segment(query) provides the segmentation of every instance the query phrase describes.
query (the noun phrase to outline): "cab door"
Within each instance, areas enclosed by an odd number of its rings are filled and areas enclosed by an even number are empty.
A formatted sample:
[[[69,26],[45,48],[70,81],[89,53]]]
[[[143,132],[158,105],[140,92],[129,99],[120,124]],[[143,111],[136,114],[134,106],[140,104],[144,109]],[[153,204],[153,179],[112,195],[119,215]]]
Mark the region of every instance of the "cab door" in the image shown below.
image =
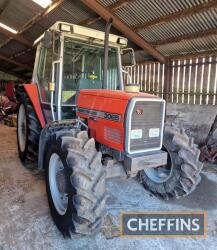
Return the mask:
[[[42,45],[42,43],[38,46],[37,51],[34,71],[33,74],[33,82],[37,83],[42,109],[47,122],[60,119],[60,115],[58,111],[58,93],[61,79],[60,78],[60,66],[61,62],[59,58],[60,58],[60,39],[56,39],[51,47],[52,48],[47,48]],[[55,83],[55,91],[53,92],[50,91],[50,83]]]

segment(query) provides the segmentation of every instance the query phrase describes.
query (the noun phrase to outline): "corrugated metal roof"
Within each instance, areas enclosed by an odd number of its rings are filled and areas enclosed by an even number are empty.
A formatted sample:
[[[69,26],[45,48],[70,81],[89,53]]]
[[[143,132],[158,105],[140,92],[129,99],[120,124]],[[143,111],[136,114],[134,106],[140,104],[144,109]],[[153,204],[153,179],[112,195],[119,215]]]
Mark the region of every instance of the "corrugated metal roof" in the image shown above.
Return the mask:
[[[210,2],[212,0],[158,0],[131,0],[126,2],[118,8],[114,10],[114,14],[130,27],[156,20],[162,17]],[[149,26],[138,31],[138,33],[144,40],[154,44],[162,41],[179,37],[197,32],[202,32],[217,29],[217,7],[198,13],[178,18],[170,21],[164,22]],[[32,42],[54,23],[57,21],[64,21],[74,23],[79,23],[97,15],[86,7],[78,0],[65,0],[62,5],[50,14],[33,25],[21,35],[31,42]],[[21,30],[30,20],[38,15],[43,9],[31,0],[19,0],[13,1],[11,0],[6,7],[0,14],[0,21],[16,29]],[[217,49],[217,42],[216,44],[217,35],[210,35],[206,37],[189,40],[181,40],[177,42],[157,46],[157,49],[163,54],[167,56],[172,55],[186,54],[209,50]],[[23,45],[13,40],[0,48],[0,53],[10,57],[19,52],[28,49]],[[15,58],[24,64],[33,61],[35,51],[33,50],[27,53]],[[118,6],[118,0],[97,0],[105,7]],[[104,30],[105,22],[101,20],[87,26],[95,29]],[[8,38],[0,33],[0,44],[3,44]],[[137,53],[140,59],[147,57],[146,53]],[[0,0],[0,6],[6,1]],[[117,30],[113,33],[119,33]]]
[[[196,32],[208,31],[210,29],[217,29],[217,8],[211,8],[206,11],[176,19],[169,22],[160,23],[156,25],[152,25],[144,29],[139,30],[138,33],[142,38],[148,42],[153,43],[178,37]],[[209,2],[208,0],[163,0],[159,1],[149,0],[134,0],[136,1],[131,1],[126,5],[121,6],[115,13],[121,20],[131,27],[144,23],[152,21],[171,14]],[[191,53],[203,51],[216,49],[216,42],[215,40],[216,36],[208,36],[205,38],[201,38],[185,41],[184,40],[177,43],[158,46],[157,49],[165,55],[174,55]],[[97,0],[105,6],[108,6],[118,1],[104,0]]]
[[[33,41],[38,38],[41,34],[51,26],[57,21],[61,21],[73,23],[78,23],[92,16],[92,13],[90,13],[80,8],[78,4],[74,3],[71,1],[65,1],[62,5],[47,17],[43,19],[35,24],[29,29],[22,34],[30,40]]]
[[[183,55],[193,53],[197,53],[198,51],[203,52],[214,50],[216,49],[217,51],[217,35],[213,35],[205,38],[199,38],[194,40],[188,41],[184,41],[177,43],[163,45],[158,48],[158,50],[162,53],[167,56],[178,55]]]
[[[2,22],[7,25],[15,29],[20,30],[25,23],[29,21],[32,17],[41,11],[42,11],[42,8],[38,5],[32,1],[28,0],[12,0],[14,1],[9,1],[9,4],[1,14],[0,17],[0,22]]]
[[[0,48],[0,54],[2,54],[6,56],[10,57],[15,54],[26,49],[26,47],[18,42],[14,40],[11,40],[8,44]]]
[[[106,7],[117,2],[117,0],[99,0],[101,1],[97,1],[99,2],[105,7]]]
[[[162,0],[158,1],[150,0],[135,0],[137,1],[133,1],[127,5],[120,8],[118,10],[116,13],[117,16],[126,23],[130,26],[136,25],[145,22],[150,21],[169,14],[188,8],[195,6],[196,6],[202,3],[207,2],[207,0],[178,0],[180,1],[174,0]],[[97,2],[101,2],[101,0],[100,1]]]
[[[200,13],[186,17],[175,20],[173,22],[165,23],[160,24],[155,26],[152,26],[139,32],[140,35],[149,42],[154,42],[160,40],[168,39],[195,32],[205,31],[210,29],[217,28],[217,8],[213,9],[210,9],[210,10],[203,13]]]
[[[12,68],[13,66],[9,63],[3,60],[0,60],[0,68],[3,69],[3,68],[7,70],[13,69]]]
[[[23,56],[24,55],[18,56],[16,57],[16,61],[19,61],[20,63],[27,64],[31,63],[34,64],[35,55],[36,51],[37,50],[33,49],[31,50]]]
[[[46,28],[42,26],[37,23],[38,24],[35,24],[29,29],[24,32],[23,35],[25,37],[29,40],[31,41],[35,41],[46,29]]]

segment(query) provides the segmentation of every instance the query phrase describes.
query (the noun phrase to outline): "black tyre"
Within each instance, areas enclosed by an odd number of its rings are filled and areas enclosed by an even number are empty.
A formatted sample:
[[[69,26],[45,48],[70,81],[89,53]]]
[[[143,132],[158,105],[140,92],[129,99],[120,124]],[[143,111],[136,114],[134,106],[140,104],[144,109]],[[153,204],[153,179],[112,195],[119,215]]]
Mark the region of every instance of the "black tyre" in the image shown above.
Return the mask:
[[[58,228],[66,237],[71,237],[72,233],[90,234],[99,229],[103,216],[105,213],[106,200],[105,179],[105,172],[101,162],[101,153],[96,151],[94,139],[89,139],[86,131],[80,131],[73,129],[71,130],[64,130],[56,132],[52,135],[48,144],[45,150],[45,157],[44,162],[46,177],[46,187],[51,214]]]
[[[190,140],[183,128],[180,130],[174,127],[166,126],[164,133],[164,139],[163,144],[164,148],[168,153],[168,162],[166,166],[162,166],[157,168],[148,169],[140,172],[140,178],[145,188],[149,190],[153,193],[160,196],[165,199],[174,198],[178,198],[190,194],[197,186],[201,179],[200,174],[203,167],[203,164],[199,161],[200,151],[197,146],[194,142],[192,138]]]
[[[17,141],[19,156],[22,162],[26,163],[32,162],[36,162],[38,158],[38,154],[39,140],[41,131],[41,127],[34,109],[30,100],[25,92],[23,91],[24,92],[19,92],[19,104],[17,118]],[[26,166],[32,167],[30,166],[32,165],[28,164]]]

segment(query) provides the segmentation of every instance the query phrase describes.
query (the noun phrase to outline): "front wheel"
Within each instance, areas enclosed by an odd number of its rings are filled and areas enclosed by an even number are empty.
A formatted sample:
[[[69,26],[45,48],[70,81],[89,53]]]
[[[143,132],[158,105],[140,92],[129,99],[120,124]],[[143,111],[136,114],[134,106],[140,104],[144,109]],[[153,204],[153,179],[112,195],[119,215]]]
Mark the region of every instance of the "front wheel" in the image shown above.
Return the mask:
[[[200,151],[195,143],[194,145],[193,139],[188,137],[183,128],[182,130],[168,126],[166,126],[164,133],[163,150],[167,151],[168,155],[168,160],[167,165],[154,168],[145,169],[139,173],[140,179],[145,187],[153,193],[160,196],[165,199],[174,198],[178,198],[190,194],[197,186],[201,179],[200,175],[203,165],[199,160]]]
[[[105,172],[101,162],[101,153],[96,151],[94,139],[89,139],[86,131],[78,131],[74,129],[70,130],[62,130],[53,134],[45,150],[45,163],[44,161],[46,176],[46,187],[51,214],[59,230],[67,237],[71,237],[72,233],[91,234],[99,228],[105,211],[106,200],[105,189]]]

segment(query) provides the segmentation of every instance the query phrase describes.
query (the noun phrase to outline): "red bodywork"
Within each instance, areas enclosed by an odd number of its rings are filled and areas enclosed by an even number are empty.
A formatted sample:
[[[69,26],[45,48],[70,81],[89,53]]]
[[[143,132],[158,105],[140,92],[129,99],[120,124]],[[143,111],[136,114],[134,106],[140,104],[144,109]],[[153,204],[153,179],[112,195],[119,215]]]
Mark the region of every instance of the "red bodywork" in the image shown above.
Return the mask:
[[[38,88],[37,90],[37,85],[32,83],[33,84],[25,84],[23,85],[25,90],[27,93],[32,103],[39,120],[42,128],[44,128],[46,126],[44,118],[41,107],[39,97]]]
[[[90,128],[90,135],[98,142],[109,147],[120,151],[124,151],[124,125],[126,109],[129,102],[131,98],[135,97],[154,98],[158,97],[149,94],[143,93],[131,93],[120,91],[106,90],[102,90],[96,89],[94,90],[81,90],[78,97],[77,104],[78,109],[81,108],[87,110],[94,111],[98,111],[102,113],[101,117],[97,115],[80,112],[77,112],[77,116],[87,119],[88,125],[89,130]],[[36,84],[24,84],[24,87],[33,105],[40,122],[43,129],[46,124],[44,118],[41,108],[38,91]],[[121,118],[118,122],[111,119],[106,119],[103,114],[108,114],[117,115]]]
[[[78,109],[80,108],[89,110],[94,111],[98,111],[107,113],[112,114],[116,114],[120,115],[120,121],[115,121],[101,117],[97,115],[89,114],[85,114],[78,110],[77,115],[88,120],[88,126],[90,130],[91,137],[95,138],[96,141],[111,148],[121,151],[124,151],[124,128],[125,112],[130,99],[134,97],[155,98],[157,97],[144,93],[130,93],[121,91],[103,90],[81,90],[78,98],[77,105]]]

